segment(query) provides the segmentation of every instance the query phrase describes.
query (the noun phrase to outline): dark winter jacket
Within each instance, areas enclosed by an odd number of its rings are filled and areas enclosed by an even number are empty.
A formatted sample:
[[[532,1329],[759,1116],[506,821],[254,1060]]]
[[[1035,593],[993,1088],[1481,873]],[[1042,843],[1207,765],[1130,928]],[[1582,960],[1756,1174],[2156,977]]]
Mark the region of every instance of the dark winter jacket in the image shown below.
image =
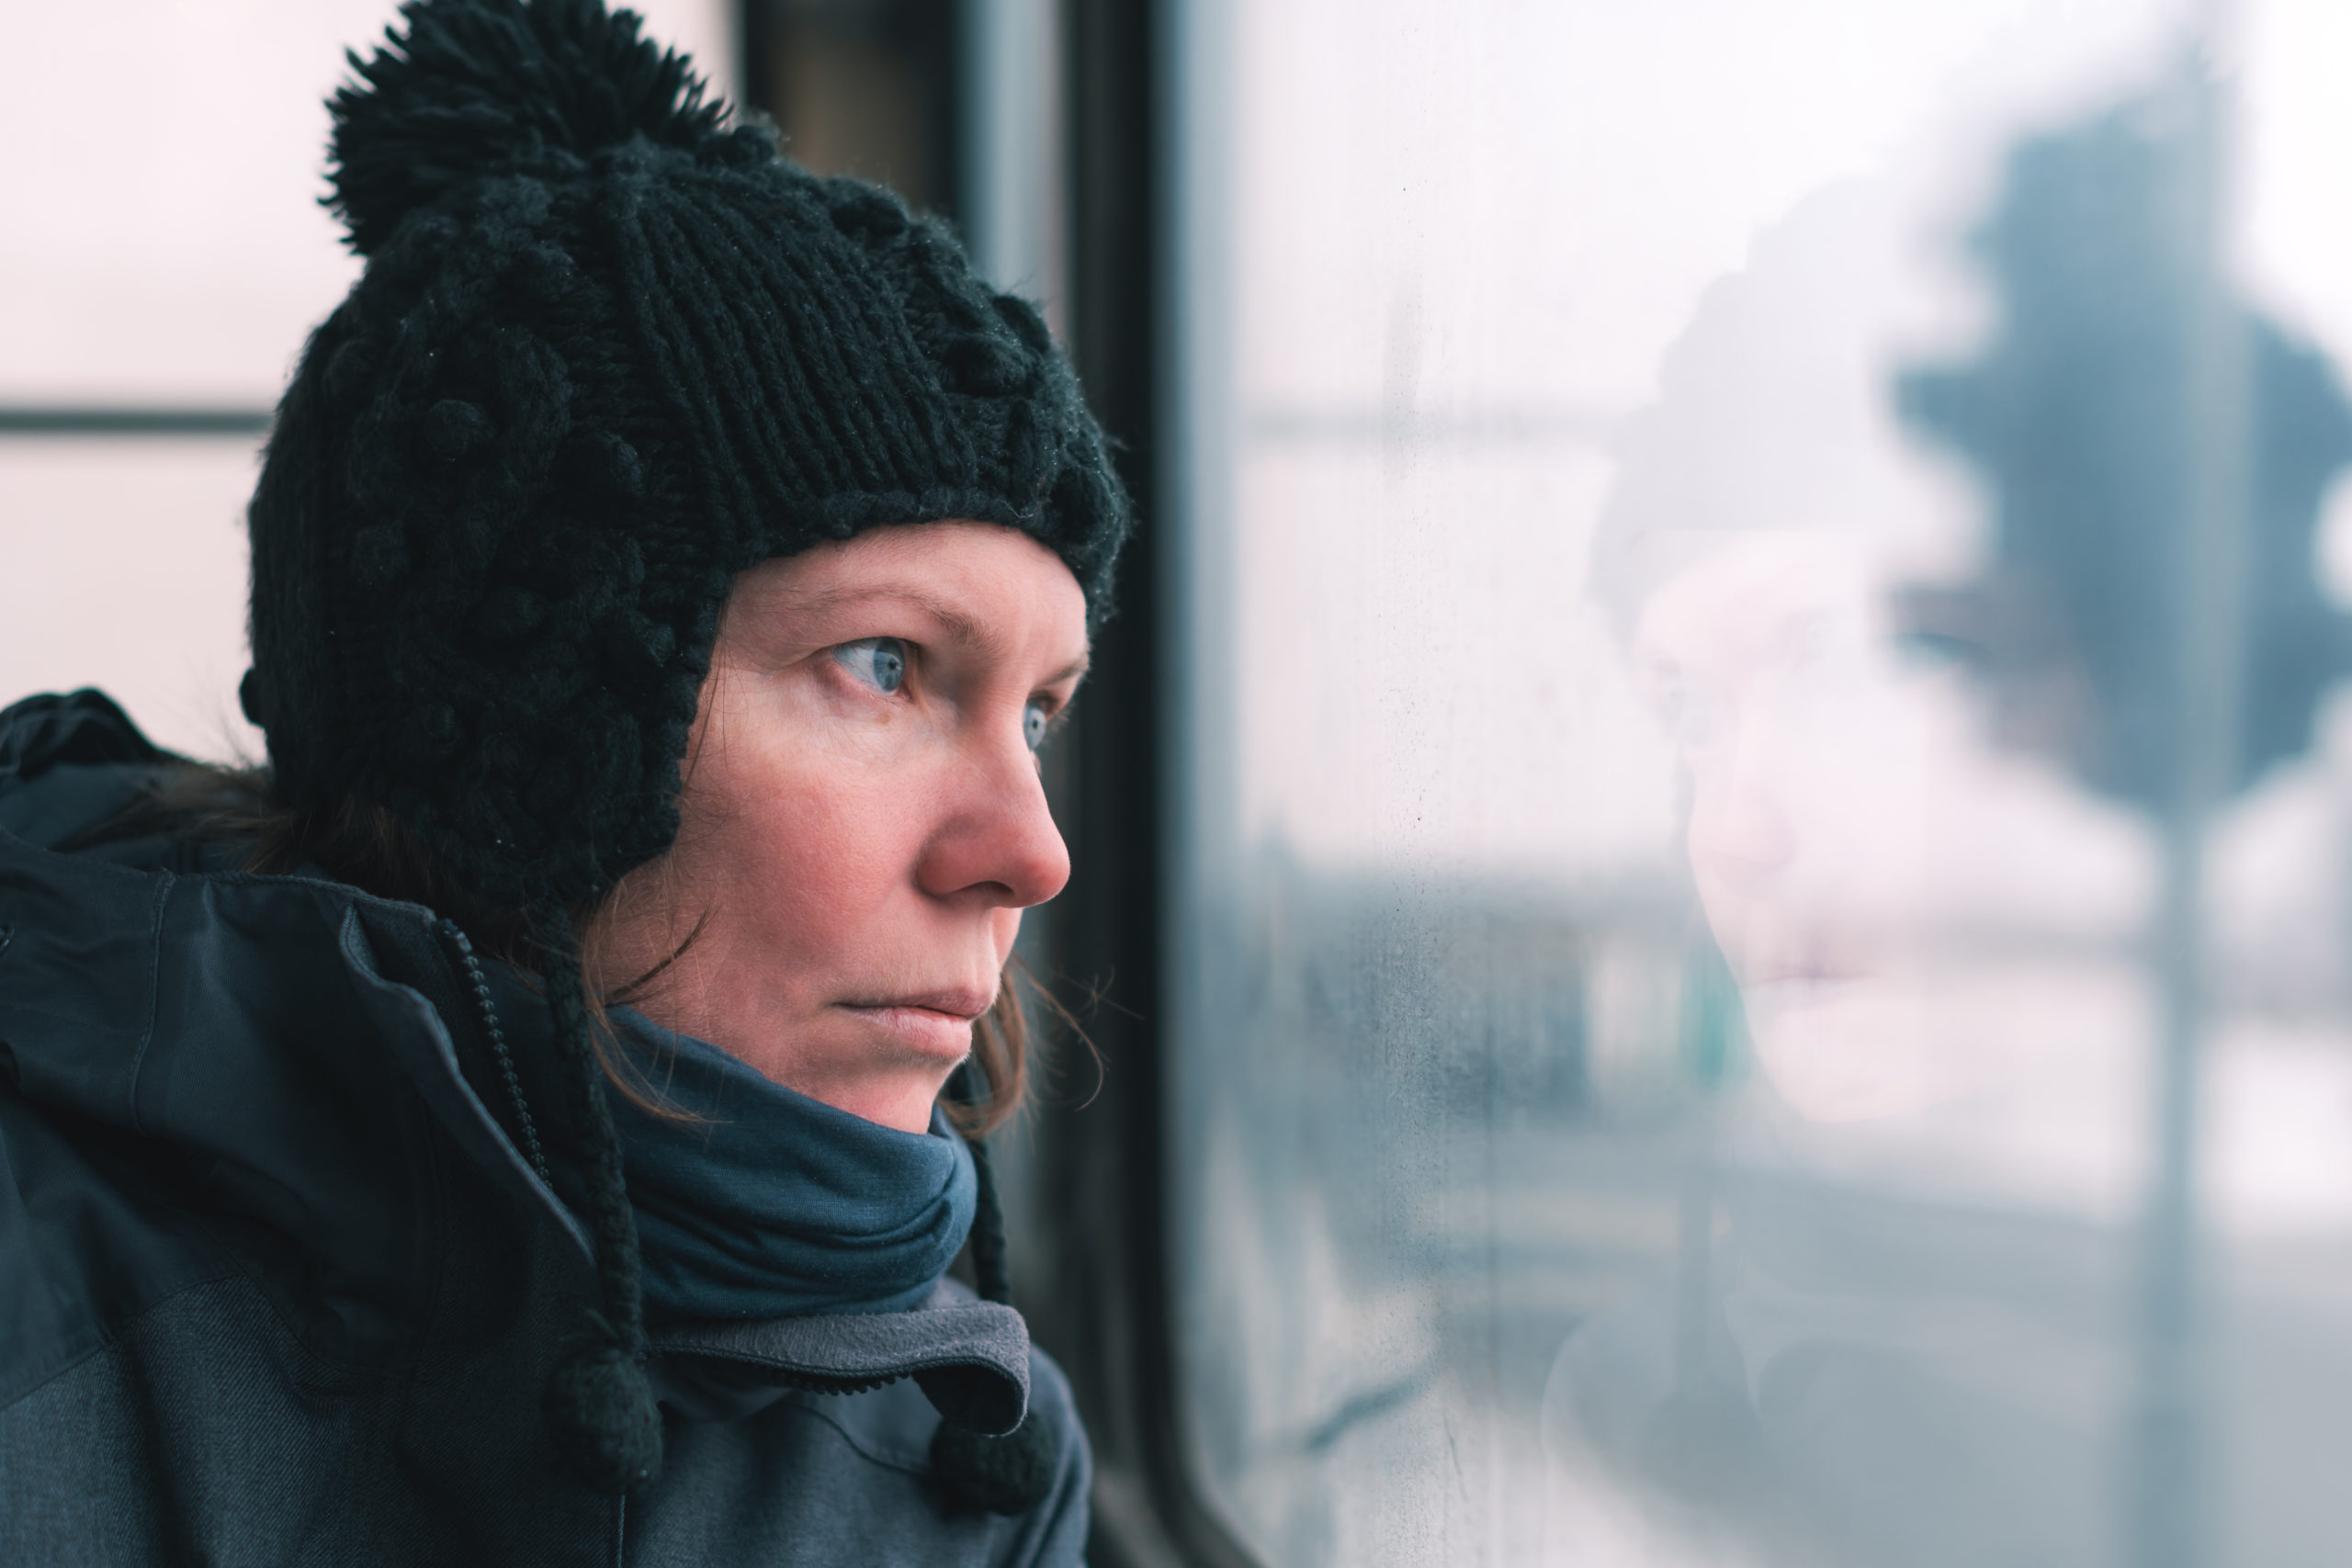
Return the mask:
[[[584,1233],[510,1137],[468,953],[433,913],[322,879],[253,876],[211,865],[188,844],[152,839],[59,852],[129,803],[160,758],[106,706],[47,698],[0,713],[0,1563],[1074,1563],[1083,1551],[1090,1461],[1059,1371],[1030,1348],[1019,1315],[947,1284],[914,1312],[674,1326],[656,1332],[652,1375],[664,1406],[668,1463],[659,1483],[624,1504],[577,1481],[550,1445],[539,1415],[542,1385],[594,1291]],[[927,1450],[944,1412],[978,1431],[1010,1427],[1024,1408],[1058,1438],[1056,1489],[1029,1515],[1009,1518],[959,1509],[932,1482]],[[515,1064],[535,1108],[561,1104],[527,1059]],[[568,1132],[544,1110],[558,1151]]]

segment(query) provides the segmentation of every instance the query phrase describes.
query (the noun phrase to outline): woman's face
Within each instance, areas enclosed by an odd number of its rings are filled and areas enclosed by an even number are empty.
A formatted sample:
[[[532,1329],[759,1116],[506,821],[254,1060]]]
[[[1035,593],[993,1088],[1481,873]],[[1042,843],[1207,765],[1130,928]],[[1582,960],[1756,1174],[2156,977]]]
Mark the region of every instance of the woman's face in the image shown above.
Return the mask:
[[[1813,1120],[1839,1122],[1905,1113],[2009,1069],[2001,1055],[2047,1044],[2052,1056],[2082,1057],[2079,1018],[2052,995],[2050,954],[2066,985],[2101,986],[2108,972],[2087,955],[2118,951],[2145,901],[2144,849],[2130,825],[2036,764],[1991,747],[1963,672],[1905,655],[1886,614],[1888,570],[1859,539],[1761,532],[1714,550],[1657,592],[1641,615],[1633,649],[1642,678],[1674,731],[1690,774],[1688,854],[1711,929],[1739,982],[1759,1060],[1783,1101]],[[2046,1021],[2064,1017],[2077,1035],[2050,1043]]]
[[[638,1006],[659,1024],[714,1043],[778,1083],[858,1116],[910,1132],[927,1127],[933,1097],[970,1047],[973,1021],[989,1007],[1025,908],[1053,897],[1068,880],[1069,858],[1041,789],[1035,747],[1071,697],[1087,664],[1086,608],[1079,584],[1057,555],[1024,535],[991,525],[945,523],[882,528],[761,565],[741,575],[726,605],[687,757],[680,835],[671,852],[625,879],[591,943],[596,983],[616,987],[654,966],[702,922],[702,931]]]

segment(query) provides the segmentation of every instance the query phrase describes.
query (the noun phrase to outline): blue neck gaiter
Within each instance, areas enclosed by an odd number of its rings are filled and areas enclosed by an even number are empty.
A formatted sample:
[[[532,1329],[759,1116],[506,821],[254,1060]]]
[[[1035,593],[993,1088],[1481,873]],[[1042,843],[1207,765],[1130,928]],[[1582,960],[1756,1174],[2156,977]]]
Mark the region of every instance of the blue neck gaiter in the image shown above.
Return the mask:
[[[926,1298],[963,1244],[976,1211],[976,1179],[970,1152],[936,1111],[925,1134],[888,1129],[776,1085],[716,1046],[662,1029],[631,1010],[610,1010],[613,1029],[646,1081],[694,1121],[657,1116],[607,1088],[639,1232],[645,1306],[649,1321],[774,1317],[822,1313],[904,1311]],[[540,1044],[551,1029],[545,1002],[511,968],[486,963],[494,1005],[510,1038],[526,1050]],[[577,1209],[585,1192],[580,1175],[567,1165],[554,1170],[559,1193]]]

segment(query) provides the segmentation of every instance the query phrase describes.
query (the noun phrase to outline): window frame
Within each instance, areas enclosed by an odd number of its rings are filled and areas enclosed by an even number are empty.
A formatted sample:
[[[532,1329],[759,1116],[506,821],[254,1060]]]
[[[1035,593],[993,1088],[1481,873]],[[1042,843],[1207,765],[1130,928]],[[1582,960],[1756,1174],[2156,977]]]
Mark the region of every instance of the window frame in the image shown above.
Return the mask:
[[[1173,843],[1170,762],[1177,711],[1172,593],[1185,528],[1170,390],[1175,180],[1170,177],[1182,98],[1175,89],[1174,7],[1164,0],[1062,0],[1069,349],[1091,407],[1114,442],[1114,458],[1138,512],[1138,530],[1122,560],[1114,615],[1098,631],[1086,693],[1049,761],[1049,789],[1074,862],[1069,887],[1043,912],[1042,945],[1053,975],[1101,993],[1081,1018],[1102,1066],[1098,1086],[1083,1047],[1068,1046],[1035,1123],[1035,1285],[1022,1303],[1043,1343],[1068,1364],[1097,1458],[1091,1560],[1102,1568],[1249,1568],[1254,1562],[1207,1505],[1190,1473],[1175,1341],[1171,1208],[1175,1173],[1167,1169],[1170,1039],[1165,978]]]

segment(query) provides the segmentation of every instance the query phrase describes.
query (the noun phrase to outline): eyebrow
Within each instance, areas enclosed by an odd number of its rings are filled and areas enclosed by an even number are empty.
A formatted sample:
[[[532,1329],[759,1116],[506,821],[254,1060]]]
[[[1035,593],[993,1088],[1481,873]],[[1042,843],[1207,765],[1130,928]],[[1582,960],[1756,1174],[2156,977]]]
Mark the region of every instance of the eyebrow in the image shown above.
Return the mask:
[[[893,585],[865,589],[829,589],[811,592],[803,602],[821,614],[888,598],[910,604],[939,623],[954,641],[984,651],[1001,651],[1002,640],[978,619],[910,586]],[[1050,685],[1085,674],[1091,666],[1091,650],[1087,650],[1071,662],[1044,678],[1042,684]]]

